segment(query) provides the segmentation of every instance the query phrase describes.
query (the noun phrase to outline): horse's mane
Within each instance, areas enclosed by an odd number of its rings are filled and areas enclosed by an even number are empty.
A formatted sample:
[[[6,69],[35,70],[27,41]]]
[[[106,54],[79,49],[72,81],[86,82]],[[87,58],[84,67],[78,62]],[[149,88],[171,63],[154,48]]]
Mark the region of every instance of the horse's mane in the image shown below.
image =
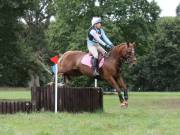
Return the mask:
[[[113,54],[117,54],[119,52],[124,48],[126,47],[127,43],[121,43],[113,47],[111,51],[109,52],[110,56]]]
[[[117,45],[114,47],[119,47],[127,45],[127,43],[121,43]]]

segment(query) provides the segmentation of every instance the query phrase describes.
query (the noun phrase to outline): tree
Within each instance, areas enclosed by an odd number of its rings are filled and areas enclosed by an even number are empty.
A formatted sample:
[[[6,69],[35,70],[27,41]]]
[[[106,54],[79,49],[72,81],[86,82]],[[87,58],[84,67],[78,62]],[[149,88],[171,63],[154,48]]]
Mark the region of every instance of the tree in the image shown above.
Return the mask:
[[[49,58],[48,50],[48,46],[44,34],[45,29],[47,28],[50,22],[50,18],[54,11],[53,6],[53,1],[49,0],[32,0],[34,1],[28,0],[24,1],[12,0],[7,1],[3,0],[0,5],[0,52],[0,70],[0,85],[21,86],[26,86],[31,77],[40,78],[40,82],[46,82],[48,77],[46,71],[49,69],[45,66]]]
[[[155,90],[164,91],[179,90],[180,86],[178,82],[180,81],[180,75],[179,77],[180,71],[180,59],[179,61],[180,53],[180,38],[179,40],[180,34],[180,19],[171,17],[169,18],[161,18],[158,22],[158,31],[155,37],[154,42],[154,46],[149,54],[143,57],[140,61],[134,72],[136,73],[136,80],[137,80],[136,84],[133,85],[135,89],[139,88],[142,90]]]
[[[48,34],[48,38],[52,47],[57,49],[62,52],[66,51],[70,49],[79,49],[86,50],[86,46],[83,46],[84,42],[86,38],[88,29],[91,26],[90,21],[93,16],[100,16],[103,18],[103,22],[106,30],[110,38],[113,39],[114,44],[117,44],[121,42],[131,41],[139,43],[139,53],[142,55],[148,51],[147,46],[151,46],[150,45],[152,41],[152,36],[155,31],[155,23],[159,16],[160,9],[154,1],[149,3],[147,0],[143,0],[115,1],[100,0],[100,6],[96,7],[94,4],[95,1],[81,0],[67,1],[63,0],[61,1],[55,1],[57,8],[56,20],[49,28]]]
[[[176,15],[179,16],[180,16],[180,2],[176,9]]]
[[[17,43],[18,41],[18,36],[19,34],[22,30],[23,29],[20,23],[19,17],[20,18],[24,13],[25,9],[26,9],[31,6],[31,2],[27,0],[28,1],[8,0],[9,1],[2,0],[0,4],[0,53],[0,58],[1,56],[0,63],[0,85],[12,85],[10,86],[17,85],[17,86],[21,85],[21,86],[25,84],[25,81],[21,81],[24,79],[27,80],[28,77],[25,69],[23,66],[23,55],[21,50],[21,46]]]
[[[114,34],[113,39],[119,40],[121,37],[117,38],[119,36],[117,35],[122,35],[122,42],[123,41],[127,41],[136,42],[138,45],[138,54],[141,55],[146,54],[151,46],[151,45],[153,38],[153,33],[154,35],[156,28],[156,24],[155,26],[156,21],[159,17],[160,9],[156,2],[152,1],[153,2],[149,2],[146,0],[132,0],[124,1],[118,0],[120,1],[107,1],[106,7],[108,7],[106,11],[108,16],[107,16],[109,21],[113,20],[113,21],[116,26],[116,30]]]
[[[54,13],[55,12],[53,4],[54,4],[53,0],[36,0],[32,1],[32,6],[27,10],[25,12],[24,16],[22,17],[24,21],[24,31],[20,38],[20,42],[25,46],[26,46],[26,52],[29,53],[29,60],[31,57],[31,61],[34,61],[34,63],[29,63],[29,67],[30,67],[27,72],[28,72],[32,82],[34,80],[38,81],[36,82],[38,85],[40,80],[42,85],[48,81],[49,81],[50,76],[48,74],[49,70],[48,66],[46,66],[48,63],[48,59],[50,58],[49,53],[50,50],[47,42],[45,36],[45,31],[50,23],[50,19],[51,17]],[[36,84],[31,84],[34,85]]]
[[[115,1],[101,0],[100,2],[100,6],[98,7],[95,6],[95,0],[70,0],[72,1],[62,0],[61,1],[55,0],[56,10],[56,16],[55,14],[56,21],[50,24],[49,28],[47,32],[47,38],[49,42],[51,49],[63,53],[69,50],[80,50],[87,51],[86,43],[86,39],[88,30],[91,25],[90,21],[93,16],[100,16],[103,20],[103,24],[108,35],[115,45],[122,42],[131,41],[135,41],[138,45],[138,55],[142,56],[142,55],[147,53],[150,50],[151,46],[150,46],[153,41],[153,35],[155,32],[156,27],[155,26],[156,21],[159,17],[160,9],[155,2],[149,2],[146,0],[133,0],[123,1],[119,0]]]

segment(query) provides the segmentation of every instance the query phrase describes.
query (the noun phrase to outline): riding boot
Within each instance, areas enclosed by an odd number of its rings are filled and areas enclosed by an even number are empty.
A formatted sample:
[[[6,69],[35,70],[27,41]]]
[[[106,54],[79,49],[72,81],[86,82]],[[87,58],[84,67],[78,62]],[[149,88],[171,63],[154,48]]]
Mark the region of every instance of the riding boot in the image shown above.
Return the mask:
[[[99,70],[98,72],[99,65],[98,60],[99,59],[95,58],[93,60],[93,68],[94,72],[93,75],[94,77],[98,77],[99,75]]]

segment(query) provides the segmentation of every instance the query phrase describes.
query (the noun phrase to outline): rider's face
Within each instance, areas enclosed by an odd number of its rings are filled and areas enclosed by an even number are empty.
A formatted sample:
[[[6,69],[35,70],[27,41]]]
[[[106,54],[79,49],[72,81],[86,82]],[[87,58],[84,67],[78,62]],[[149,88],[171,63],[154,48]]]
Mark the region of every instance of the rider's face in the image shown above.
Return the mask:
[[[95,26],[97,27],[95,28],[99,28],[97,29],[101,28],[101,23],[97,23]]]

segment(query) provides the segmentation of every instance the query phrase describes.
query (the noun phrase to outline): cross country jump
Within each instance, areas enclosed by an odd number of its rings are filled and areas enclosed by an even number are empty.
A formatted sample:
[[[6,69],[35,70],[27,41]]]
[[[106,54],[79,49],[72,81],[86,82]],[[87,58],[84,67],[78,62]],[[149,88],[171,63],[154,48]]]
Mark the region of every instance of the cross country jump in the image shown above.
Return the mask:
[[[100,60],[99,68],[100,78],[108,82],[118,93],[119,98],[121,106],[122,107],[128,107],[128,90],[123,80],[121,73],[122,64],[125,62],[130,63],[128,64],[132,65],[136,63],[135,48],[135,44],[133,43],[123,43],[116,46],[114,46],[110,52],[108,57],[104,57]],[[80,51],[68,51],[63,54],[61,61],[58,64],[58,74],[61,74],[64,79],[64,83],[66,83],[66,80],[72,77],[73,76],[85,75],[92,78],[93,77],[93,70],[91,66],[87,64],[83,63],[83,60],[88,54],[84,52]],[[124,97],[121,93],[122,90],[124,93]],[[91,55],[88,57],[92,57]],[[88,59],[91,60],[91,58]]]

